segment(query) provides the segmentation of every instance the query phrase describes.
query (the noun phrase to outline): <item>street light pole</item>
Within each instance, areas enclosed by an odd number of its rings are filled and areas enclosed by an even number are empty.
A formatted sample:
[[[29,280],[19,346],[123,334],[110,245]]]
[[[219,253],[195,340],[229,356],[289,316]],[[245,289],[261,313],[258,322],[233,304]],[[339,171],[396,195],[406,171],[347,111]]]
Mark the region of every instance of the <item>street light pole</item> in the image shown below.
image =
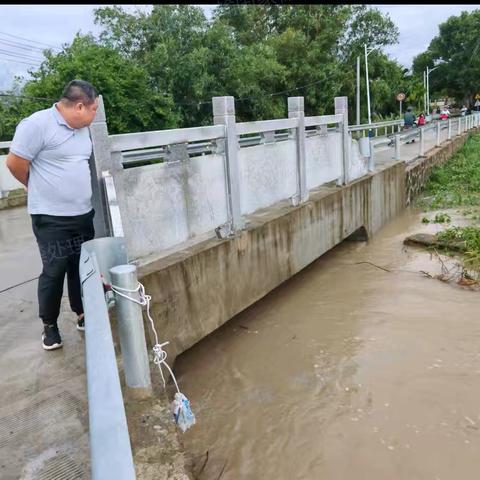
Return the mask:
[[[357,59],[357,89],[356,108],[356,124],[360,126],[360,56],[358,56]]]
[[[424,111],[425,112],[427,111],[427,107],[426,92],[426,73],[424,70],[423,75],[423,91]]]
[[[426,83],[427,93],[426,91],[427,99],[427,115],[430,115],[430,105],[429,86],[429,74],[439,67],[438,66],[431,69],[427,66],[426,71]]]
[[[364,47],[365,51],[365,58],[366,78],[367,99],[368,119],[368,123],[371,124],[371,119],[370,100],[370,91],[369,87],[368,68],[368,56],[373,50],[373,49],[368,52],[367,51],[367,46],[365,43]]]

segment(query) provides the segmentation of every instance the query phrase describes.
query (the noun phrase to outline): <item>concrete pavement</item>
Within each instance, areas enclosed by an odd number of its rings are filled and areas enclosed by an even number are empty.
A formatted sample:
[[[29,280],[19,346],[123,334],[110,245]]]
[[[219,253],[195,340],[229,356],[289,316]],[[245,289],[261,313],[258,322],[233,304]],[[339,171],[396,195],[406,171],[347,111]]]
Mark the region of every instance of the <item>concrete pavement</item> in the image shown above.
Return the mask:
[[[41,340],[42,325],[38,317],[38,308],[36,296],[37,280],[0,293],[0,375],[2,387],[0,391],[0,479],[5,480],[21,479],[28,480],[56,480],[89,479],[88,422],[83,333],[76,331],[76,316],[70,310],[66,293],[62,299],[62,311],[59,322],[64,348],[53,352],[46,352],[42,349]],[[0,291],[18,283],[37,277],[41,270],[41,260],[31,228],[30,219],[24,206],[12,209],[0,211]]]
[[[408,163],[415,159],[419,156],[420,143],[418,138],[416,138],[414,143],[402,144],[400,150],[400,160],[403,160]],[[384,165],[393,161],[394,161],[395,150],[394,146],[389,147],[385,146],[375,150],[374,160],[376,165]],[[424,144],[424,154],[431,149],[435,148],[436,140],[436,130],[433,129],[425,133]],[[440,134],[440,142],[443,143],[448,140],[448,129],[446,124],[442,124]],[[451,135],[452,139],[456,137],[457,131],[456,124],[452,129]]]

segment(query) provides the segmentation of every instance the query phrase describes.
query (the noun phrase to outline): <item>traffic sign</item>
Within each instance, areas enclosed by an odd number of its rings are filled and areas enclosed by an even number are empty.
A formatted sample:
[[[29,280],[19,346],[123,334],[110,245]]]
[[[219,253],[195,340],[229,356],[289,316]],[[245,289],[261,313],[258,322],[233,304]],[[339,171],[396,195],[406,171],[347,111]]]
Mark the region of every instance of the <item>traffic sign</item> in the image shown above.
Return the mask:
[[[403,101],[405,98],[405,94],[403,93],[398,93],[396,97],[397,101]]]

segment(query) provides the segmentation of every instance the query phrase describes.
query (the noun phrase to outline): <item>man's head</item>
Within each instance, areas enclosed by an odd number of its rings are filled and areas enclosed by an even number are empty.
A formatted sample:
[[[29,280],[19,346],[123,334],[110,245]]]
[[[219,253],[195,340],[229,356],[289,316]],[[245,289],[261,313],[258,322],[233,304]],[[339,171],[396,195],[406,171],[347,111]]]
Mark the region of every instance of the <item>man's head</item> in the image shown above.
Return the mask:
[[[98,93],[94,86],[87,81],[79,80],[73,80],[65,87],[60,100],[61,112],[68,124],[74,128],[82,128],[90,125],[95,117],[98,106]]]
[[[407,109],[407,112],[411,112],[412,110],[411,106],[410,108],[409,106]]]

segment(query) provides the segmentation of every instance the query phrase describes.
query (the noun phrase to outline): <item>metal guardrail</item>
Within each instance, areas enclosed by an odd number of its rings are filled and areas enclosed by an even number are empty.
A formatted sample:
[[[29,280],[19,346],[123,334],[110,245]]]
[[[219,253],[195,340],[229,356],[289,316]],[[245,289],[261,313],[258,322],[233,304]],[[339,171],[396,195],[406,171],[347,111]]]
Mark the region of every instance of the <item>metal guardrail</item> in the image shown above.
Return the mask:
[[[164,161],[168,155],[168,148],[163,146],[155,148],[144,149],[122,152],[122,163],[124,167],[130,167],[137,166],[154,161]],[[211,154],[216,152],[222,148],[216,141],[204,141],[206,142],[190,143],[185,145],[186,150],[189,157]],[[262,134],[245,137],[239,136],[238,141],[240,148],[252,147],[264,143],[267,137]],[[289,140],[293,137],[290,132],[278,132],[271,135],[271,140],[276,143]],[[322,133],[315,129],[305,130],[306,139],[316,135],[322,135]],[[338,131],[338,127],[330,127],[325,130],[325,133]],[[308,117],[306,117],[306,125],[308,127],[318,125],[307,121]],[[335,120],[336,115],[332,115],[330,120]],[[241,133],[241,135],[246,135],[250,133]]]
[[[365,131],[372,130],[376,132],[380,129],[388,129],[388,127],[400,127],[404,125],[404,119],[397,119],[399,120],[394,120],[382,122],[378,122],[369,124],[354,125],[350,125],[348,128],[349,132]]]
[[[85,242],[81,247],[80,274],[86,322],[85,336],[89,421],[89,433],[91,460],[91,480],[132,480],[136,478],[124,405],[108,312],[101,275],[110,283],[110,267],[127,264],[127,257],[123,238],[104,237]]]
[[[395,147],[394,159],[400,159],[400,149],[401,145],[411,142],[413,140],[419,140],[418,147],[419,151],[418,156],[424,156],[425,152],[425,135],[434,130],[436,134],[435,141],[435,146],[441,146],[441,131],[448,130],[447,140],[451,140],[452,136],[459,135],[464,132],[479,125],[480,115],[473,114],[465,117],[456,117],[448,119],[448,121],[442,120],[437,120],[432,122],[425,126],[417,127],[393,134],[376,138],[370,138],[369,147],[370,156],[369,160],[372,164],[374,163],[372,159],[375,155],[375,151],[385,147]]]

